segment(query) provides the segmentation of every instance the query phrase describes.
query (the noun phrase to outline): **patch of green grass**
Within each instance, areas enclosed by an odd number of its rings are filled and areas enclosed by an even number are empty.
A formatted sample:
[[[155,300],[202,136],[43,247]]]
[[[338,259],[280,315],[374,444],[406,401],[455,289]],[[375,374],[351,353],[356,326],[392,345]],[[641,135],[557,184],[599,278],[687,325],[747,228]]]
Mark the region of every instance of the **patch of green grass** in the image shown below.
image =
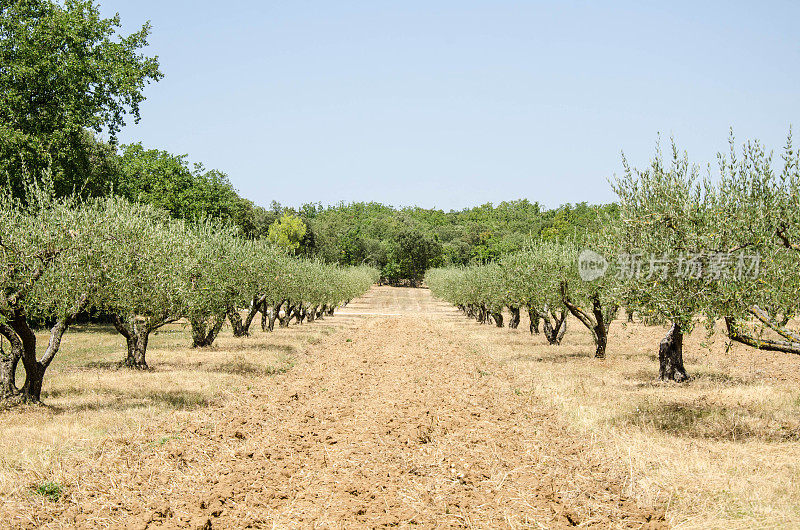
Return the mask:
[[[176,435],[169,435],[160,438],[151,442],[150,441],[150,445],[154,446],[158,445],[159,446],[163,445],[170,441],[180,439],[180,437]]]
[[[63,489],[61,485],[56,482],[48,481],[42,483],[32,488],[34,493],[45,497],[52,502],[56,502],[59,501],[63,493]]]
[[[264,372],[267,375],[276,375],[285,373],[289,371],[293,367],[294,363],[287,363],[279,366],[272,366],[274,365],[267,366]]]

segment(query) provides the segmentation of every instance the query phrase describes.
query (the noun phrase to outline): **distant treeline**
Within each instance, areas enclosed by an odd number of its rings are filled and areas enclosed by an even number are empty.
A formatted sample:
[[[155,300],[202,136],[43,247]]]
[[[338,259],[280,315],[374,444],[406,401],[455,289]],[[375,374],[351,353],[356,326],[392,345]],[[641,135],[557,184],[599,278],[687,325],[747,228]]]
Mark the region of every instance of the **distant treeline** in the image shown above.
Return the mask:
[[[148,149],[139,144],[117,146],[101,141],[86,130],[79,141],[70,146],[71,155],[47,163],[56,189],[61,196],[76,193],[85,197],[115,195],[165,209],[176,219],[195,220],[208,217],[228,221],[238,227],[241,235],[249,239],[268,238],[271,226],[288,217],[302,222],[301,234],[294,244],[294,253],[303,256],[316,256],[328,262],[349,265],[369,264],[378,268],[387,282],[395,283],[405,280],[418,283],[430,267],[492,262],[505,254],[521,249],[531,238],[549,240],[581,239],[587,232],[599,229],[598,216],[617,213],[616,205],[569,204],[550,210],[526,199],[483,205],[456,211],[413,207],[397,208],[373,202],[340,203],[330,206],[312,202],[293,209],[274,202],[266,209],[240,196],[224,172],[189,163],[187,155],[176,155],[159,149]],[[22,189],[22,172],[9,172],[12,187]]]
[[[598,230],[598,216],[607,214],[616,215],[617,205],[594,206],[583,203],[562,206],[556,209],[544,209],[537,203],[522,199],[494,205],[490,203],[468,209],[445,212],[441,210],[412,207],[398,209],[377,203],[352,203],[326,207],[311,204],[302,206],[297,214],[308,224],[313,241],[313,252],[326,260],[347,264],[368,263],[380,269],[385,279],[391,282],[407,279],[413,282],[421,281],[427,268],[451,264],[460,265],[491,262],[507,253],[519,250],[532,238],[550,240],[581,239],[587,231]]]

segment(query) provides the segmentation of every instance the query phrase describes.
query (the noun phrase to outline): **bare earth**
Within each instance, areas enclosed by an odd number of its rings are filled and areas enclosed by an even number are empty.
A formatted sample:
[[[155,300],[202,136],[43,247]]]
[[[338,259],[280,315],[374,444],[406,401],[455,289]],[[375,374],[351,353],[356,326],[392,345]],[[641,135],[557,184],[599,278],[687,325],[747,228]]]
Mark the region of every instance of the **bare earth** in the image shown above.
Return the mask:
[[[479,354],[474,336],[459,330],[475,325],[451,307],[433,300],[428,290],[379,287],[324,321],[335,330],[295,356],[293,368],[282,374],[258,377],[236,397],[184,415],[179,425],[170,417],[145,424],[142,430],[120,439],[107,439],[77,464],[78,478],[60,502],[30,505],[34,513],[9,514],[0,507],[1,524],[58,527],[334,528],[383,526],[557,528],[573,525],[608,527],[659,527],[665,518],[657,509],[639,507],[623,495],[624,470],[595,460],[584,439],[569,427],[556,408],[514,388],[513,377],[502,364]],[[170,439],[155,445],[152,441],[161,433],[172,432]]]

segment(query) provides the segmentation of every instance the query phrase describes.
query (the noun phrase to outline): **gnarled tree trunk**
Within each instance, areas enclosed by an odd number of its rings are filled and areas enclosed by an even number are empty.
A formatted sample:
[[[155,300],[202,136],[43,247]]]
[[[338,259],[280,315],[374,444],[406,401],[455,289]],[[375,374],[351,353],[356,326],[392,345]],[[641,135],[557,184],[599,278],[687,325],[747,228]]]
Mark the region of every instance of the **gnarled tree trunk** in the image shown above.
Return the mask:
[[[515,306],[509,306],[509,310],[511,314],[511,317],[508,324],[509,328],[513,329],[517,329],[521,319],[520,316],[520,308]]]
[[[295,306],[287,302],[286,308],[282,317],[278,314],[279,324],[280,327],[289,327],[291,319],[292,319],[294,314]]]
[[[4,394],[9,393],[6,397],[25,402],[39,402],[41,398],[41,392],[45,372],[60,344],[61,338],[66,329],[67,325],[64,320],[58,321],[51,331],[51,343],[41,360],[37,359],[36,350],[36,336],[30,327],[24,314],[18,310],[9,324],[17,338],[12,344],[11,358],[4,365],[4,370],[16,370],[20,359],[25,369],[25,378],[22,388],[16,389],[15,374],[7,373],[3,378]]]
[[[244,319],[242,319],[241,315],[234,305],[230,304],[227,309],[228,318],[231,323],[234,336],[239,337],[249,336],[249,330],[255,317],[264,305],[266,297],[254,297],[251,302],[250,306]],[[264,325],[262,316],[262,327]]]
[[[202,320],[198,318],[191,319],[191,323],[193,343],[192,347],[210,347],[223,327],[226,314],[221,314],[206,320]]]
[[[490,322],[491,315],[489,310],[483,303],[479,307],[477,318],[479,323],[486,324]]]
[[[59,350],[63,336],[76,315],[86,307],[88,299],[88,294],[82,294],[75,302],[69,312],[58,320],[51,329],[48,344],[41,358],[37,358],[36,335],[30,327],[26,315],[23,310],[18,308],[10,312],[8,324],[4,324],[0,333],[11,341],[11,352],[3,359],[1,380],[3,397],[25,402],[40,402],[44,376],[47,369]],[[21,389],[16,388],[15,373],[20,359],[25,370],[25,380]]]
[[[590,314],[574,304],[567,294],[567,288],[566,283],[562,283],[562,294],[564,303],[570,312],[583,324],[591,331],[596,347],[595,358],[604,359],[606,354],[608,330],[614,314],[616,314],[617,306],[612,304],[609,310],[608,315],[604,314],[602,305],[598,293],[594,293],[591,297],[592,303],[592,313]]]
[[[0,352],[0,400],[5,400],[14,397],[19,391],[16,385],[16,372],[19,361],[22,357],[23,351],[23,345],[21,340],[14,330],[8,324],[0,324],[0,334],[9,341],[9,352],[4,349]]]
[[[661,341],[659,349],[660,379],[666,381],[671,381],[680,382],[687,381],[689,377],[684,368],[682,355],[683,335],[680,325],[673,323],[665,338]]]
[[[540,334],[539,327],[541,317],[539,313],[533,306],[528,306],[527,309],[529,317],[529,326],[531,334]]]
[[[249,335],[249,330],[244,326],[242,318],[237,308],[230,303],[227,307],[226,312],[228,319],[231,325],[234,337],[241,337]]]
[[[492,312],[491,314],[496,326],[502,328],[504,324],[504,320],[503,316],[501,312]]]
[[[275,322],[279,315],[282,306],[284,302],[282,301],[272,307],[269,314],[267,331],[273,332],[274,328]]]
[[[149,340],[150,329],[145,320],[134,317],[126,320],[118,315],[114,315],[113,323],[118,332],[126,339],[127,349],[127,354],[119,364],[126,367],[143,370],[148,369],[146,358],[146,353]]]
[[[546,312],[542,312],[540,316],[543,322],[543,332],[550,345],[559,345],[566,331],[567,326],[566,322],[567,312],[563,310],[554,312],[548,309]]]

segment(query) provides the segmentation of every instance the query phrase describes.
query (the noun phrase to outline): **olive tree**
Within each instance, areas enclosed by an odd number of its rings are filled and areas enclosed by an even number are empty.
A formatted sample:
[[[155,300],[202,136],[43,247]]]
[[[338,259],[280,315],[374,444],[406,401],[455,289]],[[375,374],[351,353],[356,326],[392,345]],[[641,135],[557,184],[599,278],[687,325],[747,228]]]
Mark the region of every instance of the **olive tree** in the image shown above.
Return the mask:
[[[608,264],[603,256],[609,254],[609,250],[616,247],[616,243],[613,239],[596,235],[585,238],[583,246],[570,242],[563,245],[564,258],[567,262],[567,267],[559,271],[562,276],[560,283],[560,290],[563,301],[569,312],[585,326],[591,334],[596,347],[594,357],[600,359],[605,359],[610,324],[617,315],[620,304],[620,295],[617,281],[614,274],[609,273]],[[616,221],[614,217],[600,220],[606,228]]]
[[[109,282],[101,306],[113,315],[114,328],[126,339],[127,352],[121,363],[124,366],[137,369],[148,369],[146,353],[151,333],[165,325],[176,321],[185,315],[189,258],[187,241],[189,234],[184,222],[169,219],[166,212],[147,207],[140,206],[147,214],[118,220],[122,228],[116,238],[116,251],[108,256],[105,266],[113,270],[113,281]]]
[[[64,334],[78,313],[87,309],[112,307],[123,283],[130,281],[119,264],[126,259],[126,247],[137,239],[142,229],[151,225],[159,216],[159,212],[115,198],[93,200],[83,203],[70,199],[54,199],[52,192],[37,190],[23,204],[10,197],[10,190],[4,195],[0,226],[0,243],[3,259],[3,299],[0,314],[0,333],[10,341],[11,351],[3,357],[2,393],[6,397],[19,397],[24,400],[39,401],[46,371],[58,352]],[[52,322],[48,344],[41,356],[37,356],[35,322]],[[17,390],[15,378],[17,366],[21,360],[27,377],[22,388]]]
[[[770,291],[752,273],[753,264],[746,253],[763,248],[763,230],[754,224],[752,231],[748,227],[757,220],[742,209],[751,199],[743,195],[728,197],[729,186],[720,183],[708,176],[700,179],[698,167],[689,163],[687,155],[679,152],[673,141],[671,158],[666,162],[660,150],[645,170],[634,169],[623,159],[625,173],[612,184],[620,199],[621,221],[616,225],[618,250],[616,277],[621,280],[620,291],[626,306],[636,310],[646,323],[668,323],[669,330],[659,347],[660,375],[662,380],[684,381],[689,378],[683,363],[683,337],[693,329],[697,317],[704,317],[710,330],[718,318],[736,319],[744,315],[748,307]]]
[[[206,220],[186,229],[187,263],[182,281],[185,291],[185,307],[181,309],[191,325],[193,347],[206,347],[211,346],[224,325],[227,312],[238,298],[238,283],[241,278],[237,269],[237,264],[241,257],[241,243],[237,238],[235,228]]]
[[[545,241],[533,241],[522,251],[504,256],[500,263],[504,269],[511,295],[515,300],[514,304],[527,308],[531,319],[531,332],[538,321],[542,322],[544,335],[550,344],[560,344],[566,331],[568,313],[561,292],[561,283],[574,263],[570,261],[571,256],[561,243]]]
[[[89,303],[84,266],[89,255],[87,239],[91,239],[91,216],[72,199],[55,200],[49,192],[33,188],[24,204],[12,197],[11,190],[5,189],[0,197],[0,255],[2,262],[0,277],[3,295],[0,301],[0,334],[10,342],[10,352],[3,352],[0,379],[2,398],[29,401],[39,401],[45,373],[59,349],[62,337],[75,315]],[[41,356],[37,356],[37,339],[33,329],[35,320],[42,316],[54,321],[47,348]],[[15,377],[20,360],[24,366],[26,377],[22,387],[17,389]]]
[[[761,256],[758,274],[735,284],[726,283],[727,307],[722,311],[729,336],[732,340],[760,349],[800,354],[800,332],[789,328],[789,321],[797,312],[800,301],[800,174],[800,153],[794,150],[790,131],[782,155],[783,166],[779,172],[774,169],[772,156],[759,141],[746,142],[738,155],[733,136],[731,134],[729,155],[719,155],[720,191],[717,197],[717,215],[720,232],[730,232],[729,237]],[[747,320],[753,321],[755,325],[749,325]]]
[[[270,284],[274,281],[275,272],[286,263],[286,249],[265,240],[249,240],[240,242],[239,248],[240,252],[234,265],[238,269],[233,273],[237,283],[238,296],[232,298],[227,308],[228,317],[235,337],[248,336],[251,325],[257,314],[262,312],[262,322],[266,323],[269,313],[269,302],[273,288]],[[244,319],[239,312],[240,307],[246,307],[246,313]],[[266,329],[266,324],[262,327]]]

